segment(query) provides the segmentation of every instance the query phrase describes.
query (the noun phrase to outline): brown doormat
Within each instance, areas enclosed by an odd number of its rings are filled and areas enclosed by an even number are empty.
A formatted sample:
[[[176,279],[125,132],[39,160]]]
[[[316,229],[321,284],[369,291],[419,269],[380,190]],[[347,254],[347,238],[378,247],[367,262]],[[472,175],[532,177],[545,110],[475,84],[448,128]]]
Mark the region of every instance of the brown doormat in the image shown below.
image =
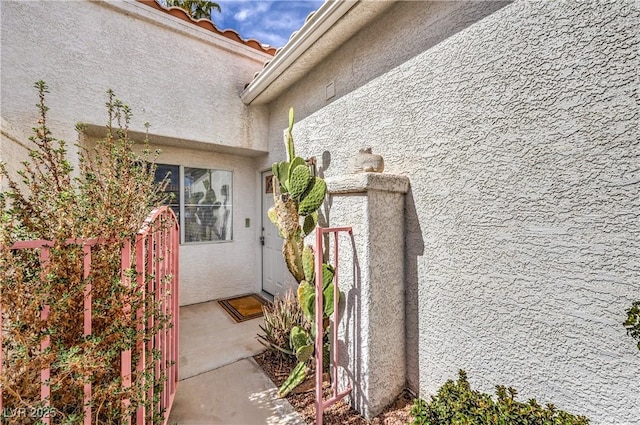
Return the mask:
[[[262,305],[269,305],[269,302],[256,294],[247,295],[218,301],[225,311],[227,311],[236,322],[241,322],[263,316]]]

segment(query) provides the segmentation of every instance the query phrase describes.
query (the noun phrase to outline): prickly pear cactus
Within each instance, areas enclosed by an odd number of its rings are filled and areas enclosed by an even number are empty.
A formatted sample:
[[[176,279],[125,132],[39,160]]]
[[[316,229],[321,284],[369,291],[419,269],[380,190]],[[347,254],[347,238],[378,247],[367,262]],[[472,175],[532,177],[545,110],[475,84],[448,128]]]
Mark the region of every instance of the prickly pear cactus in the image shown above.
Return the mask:
[[[303,158],[295,156],[293,159],[289,164],[289,168],[288,172],[289,174],[289,178],[291,178],[291,176],[294,170],[300,166],[306,166],[306,162]]]
[[[289,111],[289,126],[285,136],[287,160],[273,164],[272,169],[274,177],[274,207],[268,211],[269,219],[275,224],[283,238],[283,254],[287,267],[298,283],[298,300],[305,318],[310,323],[315,322],[315,268],[314,253],[310,246],[304,246],[304,238],[314,230],[318,221],[318,210],[326,198],[327,186],[323,179],[313,176],[315,174],[304,159],[295,155],[295,151],[292,133],[294,122],[293,108]],[[280,396],[286,395],[306,378],[308,369],[306,365],[315,352],[313,337],[316,328],[312,326],[312,336],[301,327],[293,327],[289,337],[299,363],[279,391]],[[323,264],[322,273],[323,289],[323,328],[326,336],[326,329],[328,325],[328,319],[334,311],[334,288],[333,283],[334,271],[331,265]]]
[[[318,216],[317,211],[324,201],[327,191],[325,181],[318,177],[313,177],[309,166],[304,159],[295,155],[292,131],[294,123],[294,114],[292,108],[289,114],[289,126],[285,138],[287,161],[272,164],[272,170],[274,177],[274,209],[268,212],[269,218],[277,227],[284,240],[283,245],[283,253],[288,269],[299,283],[305,278],[302,257],[304,245],[304,237],[311,233],[317,224]]]

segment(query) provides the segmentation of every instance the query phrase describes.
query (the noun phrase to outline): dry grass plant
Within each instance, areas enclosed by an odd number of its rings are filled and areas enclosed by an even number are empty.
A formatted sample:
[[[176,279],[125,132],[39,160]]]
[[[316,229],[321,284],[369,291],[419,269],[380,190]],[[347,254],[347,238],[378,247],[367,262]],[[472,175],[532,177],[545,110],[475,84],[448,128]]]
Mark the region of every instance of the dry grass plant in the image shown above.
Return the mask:
[[[274,353],[275,358],[281,360],[295,358],[295,354],[290,342],[290,337],[291,331],[294,326],[302,326],[310,332],[310,325],[306,320],[297,299],[296,293],[293,289],[289,289],[284,295],[276,295],[271,305],[263,306],[264,318],[264,326],[260,325],[261,330],[265,333],[257,336],[259,342]]]

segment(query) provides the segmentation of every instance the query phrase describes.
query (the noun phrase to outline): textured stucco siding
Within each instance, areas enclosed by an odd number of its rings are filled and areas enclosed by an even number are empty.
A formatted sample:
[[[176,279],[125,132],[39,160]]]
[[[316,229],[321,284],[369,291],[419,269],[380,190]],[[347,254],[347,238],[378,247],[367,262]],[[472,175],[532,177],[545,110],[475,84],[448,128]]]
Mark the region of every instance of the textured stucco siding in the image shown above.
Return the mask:
[[[257,254],[259,208],[254,158],[231,154],[233,148],[241,148],[241,155],[258,154],[266,150],[266,108],[247,108],[239,98],[239,93],[268,56],[240,44],[164,14],[137,2],[46,2],[3,1],[1,20],[1,82],[2,141],[0,155],[13,171],[21,159],[26,159],[29,132],[37,120],[35,80],[46,80],[50,90],[48,123],[54,136],[66,140],[72,149],[78,137],[74,128],[77,121],[99,126],[106,124],[106,92],[110,87],[134,112],[130,129],[141,132],[146,121],[151,124],[150,132],[163,138],[165,144],[160,162],[203,168],[220,168],[233,171],[233,241],[225,243],[186,244],[181,247],[181,283],[180,304],[185,305],[259,290]],[[222,146],[226,153],[215,152],[218,148],[207,144]],[[245,228],[245,218],[250,218],[251,227]],[[176,147],[165,146],[174,139]],[[198,145],[199,151],[188,147]]]
[[[20,167],[22,162],[29,160],[28,152],[29,146],[27,142],[29,136],[12,126],[1,117],[0,134],[0,162],[4,163],[8,173],[15,176]],[[0,178],[0,190],[4,190],[9,186],[2,175]]]
[[[325,176],[343,174],[350,156],[366,145],[385,157],[386,172],[408,175],[412,185],[405,206],[406,256],[405,273],[408,383],[426,397],[464,368],[474,386],[492,393],[495,384],[514,385],[524,400],[532,397],[590,417],[595,424],[636,424],[640,415],[640,354],[621,324],[632,300],[640,298],[640,92],[640,3],[631,1],[599,2],[516,2],[461,31],[299,122],[294,131],[299,154],[322,156]],[[281,99],[294,107],[305,99]],[[276,128],[285,127],[274,119]]]
[[[109,3],[103,2],[3,1],[1,21],[2,66],[0,72],[2,83],[1,95],[2,117],[14,127],[31,126],[34,121],[36,96],[32,83],[42,79],[49,84],[50,126],[57,136],[71,142],[77,140],[73,125],[79,121],[99,125],[106,123],[104,103],[107,89],[113,89],[118,97],[130,105],[134,114],[132,130],[144,131],[144,123],[149,121],[153,133],[169,137],[247,148],[266,149],[261,122],[255,115],[261,116],[265,112],[257,109],[252,112],[239,100],[239,94],[268,56],[133,1]]]
[[[415,56],[508,4],[510,1],[418,1],[399,1],[394,4],[384,13],[366,26],[343,44],[335,47],[335,51],[322,61],[322,65],[315,68],[292,86],[281,96],[269,104],[271,123],[269,130],[269,150],[272,154],[262,163],[265,168],[284,158],[284,150],[282,142],[282,129],[287,127],[288,109],[293,106],[296,112],[296,118],[300,120]],[[327,100],[326,85],[333,82],[335,95]],[[356,8],[348,13],[365,13]]]

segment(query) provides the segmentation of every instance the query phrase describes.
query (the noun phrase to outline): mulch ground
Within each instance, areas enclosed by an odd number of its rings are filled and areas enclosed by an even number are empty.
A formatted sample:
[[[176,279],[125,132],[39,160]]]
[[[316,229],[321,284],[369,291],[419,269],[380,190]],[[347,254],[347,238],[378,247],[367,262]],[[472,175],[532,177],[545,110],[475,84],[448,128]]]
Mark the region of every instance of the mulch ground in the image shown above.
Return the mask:
[[[413,397],[408,391],[404,392],[380,414],[369,422],[341,400],[325,411],[323,423],[329,425],[366,425],[370,424],[375,425],[387,424],[392,425],[404,425],[410,423],[411,419],[410,413]],[[301,414],[306,422],[311,425],[315,424],[315,382],[312,377],[306,389],[304,383],[295,391],[286,397],[295,410]],[[278,359],[271,351],[267,350],[263,353],[254,357],[256,361],[278,388],[285,381],[290,372],[295,366],[297,362]],[[330,397],[330,388],[325,388],[325,398]]]

